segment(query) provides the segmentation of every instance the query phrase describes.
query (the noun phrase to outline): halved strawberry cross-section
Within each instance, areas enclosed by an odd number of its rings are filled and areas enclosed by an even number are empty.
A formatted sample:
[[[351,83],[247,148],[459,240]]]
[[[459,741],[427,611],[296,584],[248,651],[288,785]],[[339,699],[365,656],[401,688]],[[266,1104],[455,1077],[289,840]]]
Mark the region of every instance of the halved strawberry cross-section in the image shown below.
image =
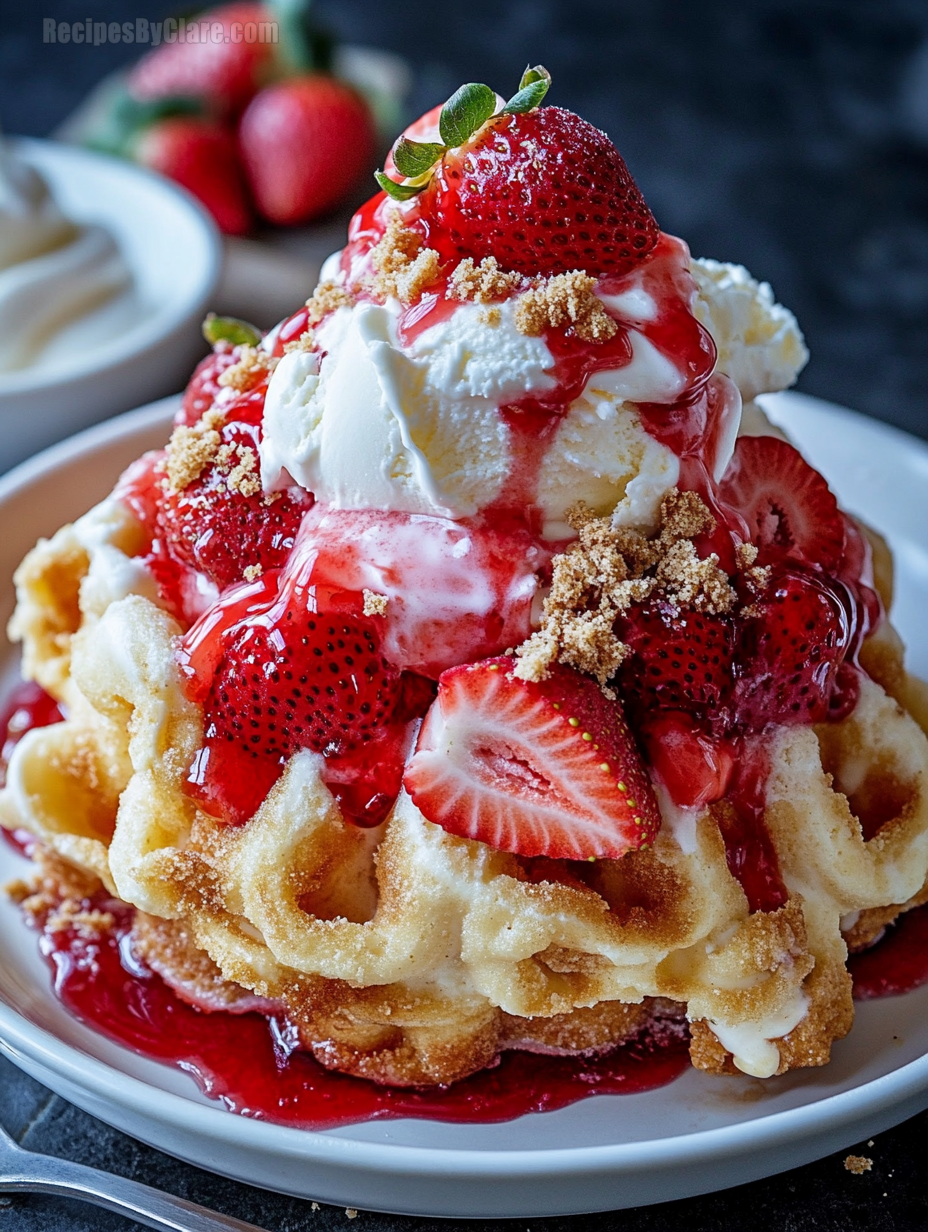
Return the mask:
[[[606,698],[594,681],[569,668],[557,665],[543,682],[528,682],[513,675],[516,659],[501,657],[449,669],[439,679],[438,695],[427,716],[403,782],[423,815],[449,832],[523,855],[572,859],[615,858],[652,842],[661,820],[652,788],[619,704]]]

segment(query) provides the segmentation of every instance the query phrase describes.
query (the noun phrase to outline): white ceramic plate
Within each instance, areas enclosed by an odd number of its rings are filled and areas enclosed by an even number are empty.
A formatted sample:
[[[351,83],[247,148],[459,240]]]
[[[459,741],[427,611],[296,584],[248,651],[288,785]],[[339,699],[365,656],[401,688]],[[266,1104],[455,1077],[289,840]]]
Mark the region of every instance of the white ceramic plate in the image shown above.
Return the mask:
[[[717,1079],[690,1070],[669,1087],[641,1095],[593,1098],[563,1110],[490,1126],[456,1125],[417,1120],[372,1122],[327,1133],[309,1133],[234,1116],[200,1096],[187,1076],[121,1049],[70,1018],[50,992],[48,973],[14,907],[0,904],[0,1049],[21,1067],[74,1103],[131,1135],[202,1167],[267,1188],[342,1205],[413,1214],[478,1217],[558,1215],[654,1203],[727,1187],[797,1166],[873,1135],[928,1106],[928,987],[894,1000],[864,1002],[850,1037],[838,1043],[830,1066],[764,1082],[744,1078]],[[782,394],[768,401],[771,412],[829,477],[846,505],[889,534],[900,569],[896,619],[910,642],[914,668],[928,674],[928,641],[919,616],[928,606],[928,446],[888,427],[805,396]],[[0,582],[5,616],[12,604],[7,578],[38,534],[50,532],[104,494],[121,468],[142,450],[162,443],[173,402],[167,401],[102,425],[28,463],[0,482]],[[16,874],[22,861],[3,853],[0,880]]]
[[[44,175],[65,215],[77,222],[102,224],[113,234],[134,277],[133,292],[110,311],[113,337],[56,361],[0,375],[0,472],[55,441],[113,414],[182,387],[203,344],[199,326],[219,279],[222,251],[215,224],[190,194],[164,178],[115,158],[48,141],[14,139],[13,152]]]

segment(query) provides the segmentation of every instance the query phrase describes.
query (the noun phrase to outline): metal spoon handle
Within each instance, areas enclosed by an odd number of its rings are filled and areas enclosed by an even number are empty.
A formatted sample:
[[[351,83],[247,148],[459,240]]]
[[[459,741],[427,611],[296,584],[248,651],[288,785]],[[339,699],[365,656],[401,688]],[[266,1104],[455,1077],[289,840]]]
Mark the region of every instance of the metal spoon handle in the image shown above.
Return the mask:
[[[216,1212],[132,1180],[72,1162],[29,1152],[24,1159],[16,1158],[14,1169],[5,1173],[0,1181],[0,1192],[36,1192],[79,1199],[132,1218],[140,1223],[163,1232],[263,1232],[254,1225]]]

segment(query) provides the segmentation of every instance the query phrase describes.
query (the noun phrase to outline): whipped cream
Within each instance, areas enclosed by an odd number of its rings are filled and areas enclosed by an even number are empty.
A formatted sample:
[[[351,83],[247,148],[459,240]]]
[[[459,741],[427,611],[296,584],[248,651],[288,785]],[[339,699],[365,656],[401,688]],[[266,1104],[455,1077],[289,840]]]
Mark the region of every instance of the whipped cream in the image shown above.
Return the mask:
[[[73,224],[60,210],[42,176],[0,143],[0,373],[58,361],[97,345],[124,331],[133,318],[128,310],[132,284],[131,273],[113,237],[102,226]]]
[[[743,266],[706,259],[692,259],[689,267],[699,291],[693,306],[694,315],[711,334],[718,350],[717,370],[728,376],[738,388],[745,403],[760,394],[780,391],[792,385],[810,357],[794,314],[776,301],[769,283],[756,281]]]

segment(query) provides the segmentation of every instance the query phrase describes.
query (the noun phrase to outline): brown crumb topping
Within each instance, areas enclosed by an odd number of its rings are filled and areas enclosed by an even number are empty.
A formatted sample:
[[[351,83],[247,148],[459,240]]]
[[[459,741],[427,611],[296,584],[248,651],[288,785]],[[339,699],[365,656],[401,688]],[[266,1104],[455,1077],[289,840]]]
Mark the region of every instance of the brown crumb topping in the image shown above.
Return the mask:
[[[92,908],[87,908],[80,900],[64,899],[48,917],[45,926],[49,932],[73,930],[84,939],[91,940],[112,928],[115,922],[112,913]]]
[[[32,853],[34,876],[30,882],[18,880],[5,886],[6,894],[39,926],[46,925],[53,930],[76,929],[83,937],[91,937],[113,926],[113,916],[88,906],[88,900],[103,888],[99,879],[69,863],[44,843],[37,843]]]
[[[715,528],[715,520],[697,493],[671,490],[661,504],[659,531],[651,539],[632,528],[615,528],[609,517],[596,517],[582,502],[567,511],[567,519],[579,538],[553,560],[552,588],[545,600],[541,627],[516,652],[520,659],[514,674],[526,680],[541,680],[553,662],[563,663],[596,678],[604,688],[628,654],[628,648],[614,633],[615,620],[633,604],[640,604],[657,595],[678,607],[714,614],[729,612],[738,598],[715,554],[700,560],[692,539]]]
[[[592,342],[603,342],[614,336],[618,327],[594,292],[595,278],[579,270],[575,270],[545,279],[518,298],[515,314],[515,326],[521,333],[531,336],[541,335],[547,327],[558,328],[572,326],[580,339]]]
[[[758,548],[753,543],[742,543],[736,547],[736,557],[739,571],[744,578],[750,591],[755,595],[759,594],[768,586],[772,571],[770,566],[755,566],[758,553]]]
[[[237,362],[224,370],[218,377],[218,382],[221,386],[231,388],[240,393],[249,391],[269,372],[276,366],[276,359],[257,347],[245,345],[241,347]]]
[[[382,616],[386,614],[388,603],[388,597],[365,588],[363,591],[363,615],[368,616],[378,615]]]
[[[472,258],[466,258],[459,262],[452,273],[446,293],[447,298],[476,302],[482,304],[505,298],[521,283],[522,277],[518,273],[502,270],[494,256],[484,257],[476,266]]]
[[[296,339],[286,343],[283,349],[286,354],[295,351],[312,351],[315,344],[315,336],[312,330],[309,329],[305,331]]]
[[[498,327],[501,321],[501,312],[499,307],[493,306],[481,308],[478,314],[478,318],[480,322],[492,328]]]
[[[225,445],[218,451],[216,461],[218,470],[226,474],[226,483],[229,490],[236,492],[246,498],[255,495],[261,491],[259,464],[257,455],[252,447],[239,443],[234,445]]]
[[[308,316],[308,322],[311,327],[317,325],[329,313],[341,307],[352,307],[356,301],[356,297],[343,287],[332,281],[323,281],[315,290],[312,295],[306,302],[306,306],[309,311]]]
[[[856,1155],[848,1155],[844,1161],[844,1166],[847,1171],[857,1175],[862,1175],[872,1169],[873,1160],[867,1157]]]
[[[423,290],[438,278],[440,270],[439,254],[434,250],[424,247],[422,238],[414,231],[404,226],[400,215],[395,211],[389,217],[385,233],[379,242],[371,251],[371,258],[376,274],[370,283],[374,294],[383,298],[394,297],[404,304],[411,304],[421,295]]]
[[[206,413],[201,420],[192,426],[180,425],[173,430],[166,452],[166,476],[168,489],[175,492],[181,492],[200,475],[215,459],[222,445],[220,431],[226,421],[221,409],[213,408]]]

